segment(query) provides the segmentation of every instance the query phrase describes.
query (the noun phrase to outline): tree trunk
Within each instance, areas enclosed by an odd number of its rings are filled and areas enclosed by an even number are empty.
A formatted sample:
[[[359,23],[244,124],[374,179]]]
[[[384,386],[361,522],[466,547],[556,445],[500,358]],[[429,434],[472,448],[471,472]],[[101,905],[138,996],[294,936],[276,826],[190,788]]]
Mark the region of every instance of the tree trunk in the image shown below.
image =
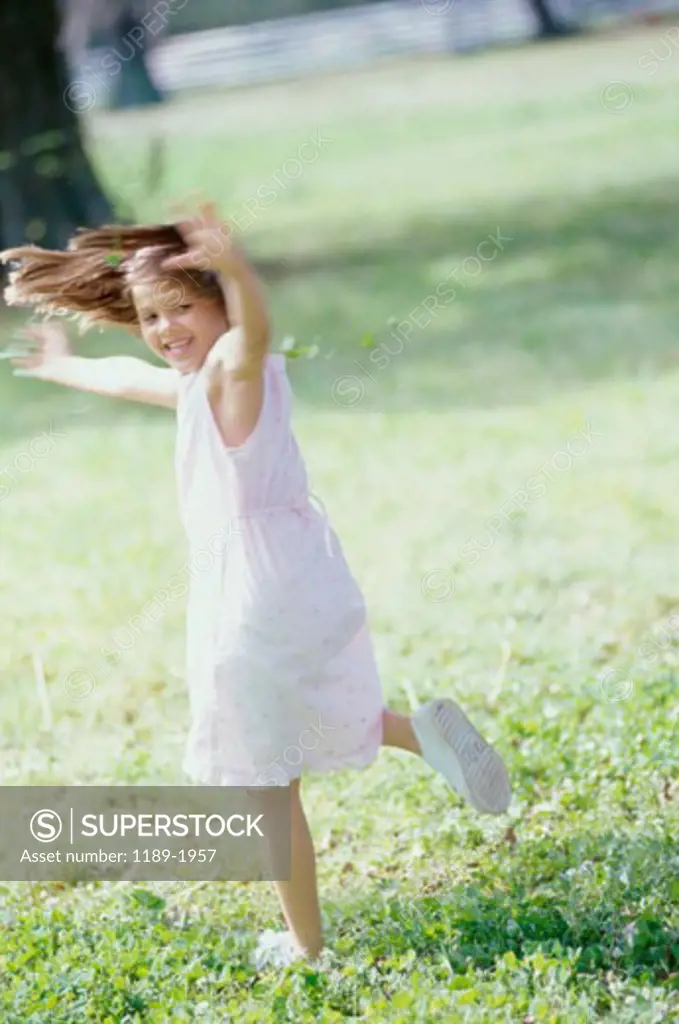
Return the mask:
[[[33,242],[48,248],[62,248],[78,226],[96,226],[115,219],[110,206],[100,187],[84,148],[76,111],[87,106],[80,94],[85,86],[70,84],[64,56],[58,47],[59,19],[56,0],[26,0],[22,3],[1,0],[0,5],[0,244],[2,248]]]
[[[552,12],[549,5],[549,0],[529,0],[529,3],[539,23],[539,35],[544,38],[573,34],[576,27],[565,23]]]
[[[140,26],[130,8],[124,8],[116,19],[111,31],[112,39],[112,55],[121,65],[119,74],[113,81],[110,102],[111,109],[133,108],[163,102],[163,97],[150,75],[146,60],[146,51],[149,44],[149,35],[145,32],[141,42],[137,42]]]

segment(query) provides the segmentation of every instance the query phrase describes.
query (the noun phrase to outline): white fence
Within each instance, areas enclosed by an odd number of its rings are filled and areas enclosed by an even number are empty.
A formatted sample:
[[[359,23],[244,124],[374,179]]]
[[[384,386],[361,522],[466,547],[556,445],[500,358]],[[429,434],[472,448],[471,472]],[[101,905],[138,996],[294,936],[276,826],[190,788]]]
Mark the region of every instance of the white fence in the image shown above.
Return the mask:
[[[494,38],[527,36],[533,26],[524,0],[484,0],[450,6],[451,0],[429,0],[426,7],[414,0],[395,0],[385,3],[196,34],[169,40],[152,55],[152,66],[160,84],[171,90],[196,85],[231,85],[362,65],[380,57],[408,53],[446,51],[454,39],[457,46],[468,47],[487,41],[489,26],[494,25]]]
[[[409,54],[463,51],[499,42],[520,41],[535,35],[536,23],[526,0],[388,0],[380,4],[340,9],[322,13],[194,33],[164,39],[149,49],[149,65],[160,87],[169,93],[196,87],[234,86],[366,65],[381,57]],[[637,13],[676,11],[679,7],[677,0],[562,0],[552,6],[578,18],[627,17]],[[101,70],[110,64],[114,51],[90,51],[85,63],[78,68],[75,77],[88,82],[99,95],[107,84],[101,80],[111,74]],[[136,49],[127,42],[125,52],[117,55],[122,60],[131,60]],[[150,35],[137,44],[137,50],[154,41]]]

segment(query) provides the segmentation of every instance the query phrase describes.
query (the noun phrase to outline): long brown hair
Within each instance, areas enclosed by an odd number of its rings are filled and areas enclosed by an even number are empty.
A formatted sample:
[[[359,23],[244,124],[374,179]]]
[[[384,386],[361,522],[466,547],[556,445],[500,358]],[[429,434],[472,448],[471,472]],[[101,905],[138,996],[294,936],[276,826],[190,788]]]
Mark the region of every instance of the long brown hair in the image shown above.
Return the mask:
[[[187,248],[179,231],[173,224],[162,225],[108,225],[93,229],[79,229],[70,241],[66,251],[46,250],[34,245],[21,246],[0,252],[0,262],[19,264],[10,269],[4,295],[8,306],[33,306],[39,312],[55,315],[72,314],[78,319],[83,330],[96,323],[121,326],[134,330],[138,329],[138,320],[131,292],[133,284],[164,279],[174,281],[181,294],[198,294],[224,299],[217,277],[209,271],[189,270],[163,270],[165,259],[187,252]]]

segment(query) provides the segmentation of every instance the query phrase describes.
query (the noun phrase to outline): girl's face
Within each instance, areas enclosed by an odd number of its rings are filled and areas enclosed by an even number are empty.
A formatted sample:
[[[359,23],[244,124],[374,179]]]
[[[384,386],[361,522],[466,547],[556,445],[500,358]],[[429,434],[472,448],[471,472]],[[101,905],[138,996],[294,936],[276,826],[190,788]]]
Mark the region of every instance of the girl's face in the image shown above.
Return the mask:
[[[141,334],[149,348],[171,366],[183,374],[195,372],[202,366],[210,350],[216,341],[228,328],[224,303],[219,298],[201,295],[198,291],[187,290],[173,279],[162,279],[156,282],[136,285],[131,290],[138,316]]]

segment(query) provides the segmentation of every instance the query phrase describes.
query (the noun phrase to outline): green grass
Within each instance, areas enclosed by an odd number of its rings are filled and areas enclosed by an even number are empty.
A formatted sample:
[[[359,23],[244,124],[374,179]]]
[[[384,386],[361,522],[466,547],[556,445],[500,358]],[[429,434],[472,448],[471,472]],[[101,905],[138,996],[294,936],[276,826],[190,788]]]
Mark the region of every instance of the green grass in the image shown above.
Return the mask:
[[[358,75],[181,100],[161,112],[94,119],[89,129],[102,175],[145,218],[165,216],[167,199],[202,186],[234,213],[319,126],[334,142],[245,231],[248,247],[262,260],[286,262],[270,286],[278,336],[320,346],[318,358],[291,362],[297,425],[316,490],[322,494],[367,595],[386,696],[401,711],[438,693],[455,693],[507,757],[516,790],[512,814],[501,821],[476,817],[418,762],[385,751],[367,772],[308,779],[307,797],[332,941],[324,967],[255,974],[248,960],[257,930],[277,923],[277,906],[268,886],[222,883],[193,887],[16,885],[0,886],[0,1008],[7,1024],[59,1022],[273,1021],[660,1022],[679,1017],[678,646],[664,626],[679,607],[676,559],[679,466],[676,268],[679,256],[676,109],[679,56],[648,77],[637,65],[661,32],[439,61],[389,65]],[[168,415],[12,378],[5,366],[0,377],[3,467],[52,425],[58,434],[51,452],[13,482],[3,474],[0,651],[0,769],[7,784],[179,783],[186,723],[181,601],[111,666],[99,652],[186,561],[172,478],[173,421]],[[456,297],[398,353],[388,321],[403,320],[455,270],[460,284]],[[157,195],[136,182],[152,134],[166,138],[169,168]],[[475,278],[460,267],[497,228],[511,239]],[[630,82],[634,101],[622,114],[604,110],[600,91],[614,79]],[[105,335],[81,343],[82,352],[135,351],[123,336]],[[397,354],[373,363],[365,334]],[[34,656],[44,664],[48,702],[36,692]]]

